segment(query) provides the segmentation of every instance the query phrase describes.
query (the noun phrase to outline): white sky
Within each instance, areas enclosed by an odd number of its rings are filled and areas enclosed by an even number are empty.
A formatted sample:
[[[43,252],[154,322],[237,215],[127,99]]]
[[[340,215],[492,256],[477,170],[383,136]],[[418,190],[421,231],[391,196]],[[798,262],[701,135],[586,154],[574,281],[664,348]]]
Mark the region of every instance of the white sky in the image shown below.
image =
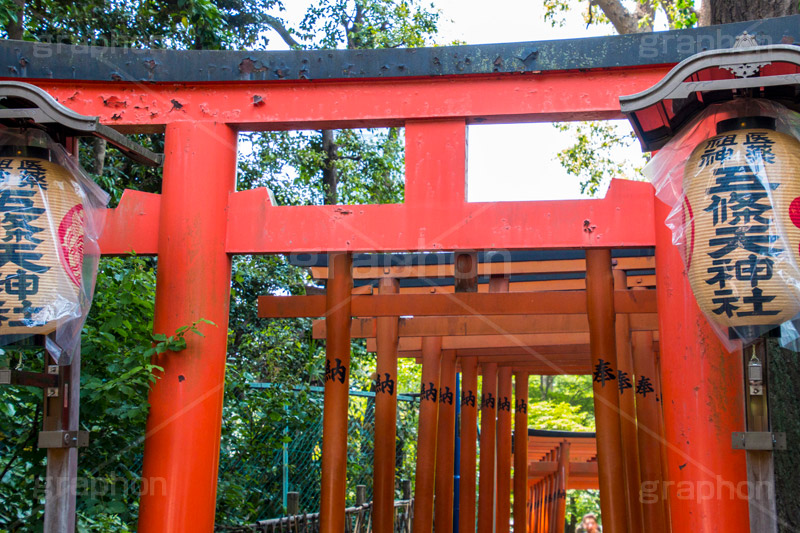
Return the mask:
[[[539,200],[581,198],[578,178],[568,175],[556,158],[556,154],[572,144],[572,137],[555,129],[550,123],[540,124],[489,125],[470,126],[468,134],[468,200],[473,201]],[[441,12],[438,41],[443,44],[457,40],[472,44],[494,43],[576,38],[613,34],[613,28],[594,26],[587,28],[579,12],[569,13],[566,26],[553,28],[544,19],[543,0],[431,0]],[[309,2],[305,0],[287,0],[285,16],[291,21],[300,21]],[[637,143],[629,148],[617,150],[615,157],[630,160],[640,157],[640,150]],[[270,49],[287,49],[277,34],[270,34]],[[631,131],[626,121],[620,121],[627,130]]]

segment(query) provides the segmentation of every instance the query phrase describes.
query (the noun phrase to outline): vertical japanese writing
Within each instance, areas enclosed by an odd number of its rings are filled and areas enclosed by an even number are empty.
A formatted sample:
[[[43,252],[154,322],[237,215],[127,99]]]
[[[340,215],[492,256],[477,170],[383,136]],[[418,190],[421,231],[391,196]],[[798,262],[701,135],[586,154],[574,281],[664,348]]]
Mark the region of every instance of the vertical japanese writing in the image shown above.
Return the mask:
[[[495,399],[491,392],[482,394],[481,404],[481,408],[488,408],[495,409]]]
[[[427,389],[424,381],[421,386],[421,391],[420,396],[422,400],[428,400],[433,402],[437,402],[437,389],[433,382],[429,382]]]
[[[597,364],[593,373],[593,381],[601,383],[601,387],[605,386],[606,381],[611,381],[616,379],[616,376],[612,368],[608,362],[602,359],[599,359]]]
[[[41,289],[40,276],[51,269],[42,263],[43,253],[38,249],[43,240],[40,235],[45,229],[37,223],[45,212],[44,208],[38,207],[36,201],[40,190],[47,190],[46,172],[38,160],[17,160],[0,158],[0,182],[4,187],[0,192],[0,224],[5,232],[0,244],[0,266],[13,265],[12,269],[0,279],[0,290],[7,299],[0,301],[0,325],[7,323],[11,327],[35,327],[44,325],[45,321],[34,317],[43,309],[32,302]],[[19,171],[15,179],[13,170]],[[18,163],[16,170],[14,166],[14,162]]]
[[[474,408],[476,405],[476,397],[473,391],[462,391],[461,398],[461,406],[470,406]]]
[[[440,403],[445,403],[451,405],[453,404],[454,396],[449,386],[445,386],[444,390],[439,392],[439,399]]]

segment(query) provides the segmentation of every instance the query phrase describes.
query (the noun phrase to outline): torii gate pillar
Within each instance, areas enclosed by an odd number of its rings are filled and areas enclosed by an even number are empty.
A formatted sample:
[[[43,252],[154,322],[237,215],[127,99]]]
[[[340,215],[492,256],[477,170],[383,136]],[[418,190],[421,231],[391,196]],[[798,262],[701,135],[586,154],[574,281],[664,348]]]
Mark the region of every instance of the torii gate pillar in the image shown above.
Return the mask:
[[[225,250],[228,196],[235,189],[237,133],[225,124],[213,123],[176,122],[166,125],[165,156],[159,229],[156,303],[154,332],[170,335],[178,328],[202,318],[213,321],[216,326],[204,327],[204,337],[188,334],[186,350],[157,355],[153,361],[165,369],[153,385],[149,398],[151,406],[147,426],[138,530],[143,533],[195,531],[213,532],[219,458],[230,291],[231,261]]]
[[[689,285],[678,250],[673,244],[670,230],[664,223],[670,207],[655,198],[657,298],[658,297],[663,400],[667,457],[667,481],[664,487],[643,487],[642,498],[652,498],[656,493],[645,494],[650,490],[668,491],[672,533],[737,531],[747,527],[749,523],[746,460],[744,450],[732,450],[731,433],[745,430],[744,384],[742,351],[727,352],[699,308]]]

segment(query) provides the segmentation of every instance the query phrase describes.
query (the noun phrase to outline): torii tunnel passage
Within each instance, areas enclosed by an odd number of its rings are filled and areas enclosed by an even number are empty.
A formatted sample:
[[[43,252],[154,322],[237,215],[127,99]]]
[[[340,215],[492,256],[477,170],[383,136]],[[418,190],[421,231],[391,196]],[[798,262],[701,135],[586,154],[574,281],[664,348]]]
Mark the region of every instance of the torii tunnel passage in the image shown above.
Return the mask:
[[[527,397],[527,375],[553,364],[573,373],[599,372],[595,382],[597,477],[606,531],[740,532],[748,522],[748,501],[736,496],[685,498],[677,487],[739,486],[747,480],[744,451],[731,449],[730,432],[744,430],[742,354],[726,352],[698,310],[664,220],[668,208],[656,201],[650,183],[615,180],[604,199],[536,202],[470,203],[465,200],[466,130],[470,124],[620,119],[619,97],[643,91],[658,82],[675,63],[703,49],[728,48],[743,30],[771,43],[800,41],[800,16],[663,33],[546,42],[378,51],[214,52],[98,48],[4,41],[0,45],[7,78],[34,83],[80,114],[94,115],[123,133],[166,131],[162,194],[125,193],[119,206],[108,213],[100,248],[105,255],[158,254],[155,331],[168,332],[202,317],[216,322],[205,338],[191,338],[181,357],[158,357],[164,375],[153,386],[142,477],[165,480],[165,490],[141,495],[139,531],[147,533],[213,531],[223,393],[232,255],[240,254],[330,253],[326,295],[261,299],[261,315],[325,317],[329,373],[326,383],[321,516],[323,532],[343,532],[346,437],[340,424],[347,408],[349,345],[353,316],[374,325],[379,366],[391,375],[394,358],[412,353],[423,361],[423,378],[433,384],[429,400],[422,400],[420,431],[415,531],[445,530],[457,518],[460,531],[508,530],[508,522],[492,524],[496,510],[507,520],[510,466],[514,464],[514,531],[554,531],[563,511],[562,491],[577,479],[593,479],[593,467],[574,464],[582,452],[576,438],[563,440],[529,466],[522,438],[517,440],[510,460],[511,424],[497,395]],[[238,131],[374,127],[405,126],[405,203],[396,205],[282,207],[271,204],[267,189],[235,191]],[[353,294],[352,252],[456,252],[454,293],[413,294],[385,280],[376,294]],[[489,292],[479,291],[477,250],[579,250],[584,288],[519,291],[511,271],[490,272]],[[435,502],[455,503],[436,476],[448,475],[453,447],[435,445],[454,435],[438,429],[436,420],[453,421],[450,404],[431,401],[439,386],[452,386],[456,368],[463,374],[459,516],[452,517]],[[612,268],[612,258],[627,249],[654,249],[655,288],[630,288]],[[632,410],[611,375],[651,375],[654,392]],[[483,461],[476,477],[477,415],[496,436],[482,434],[481,449],[497,451],[497,461]],[[636,481],[659,484],[656,507],[642,503]],[[383,478],[375,502],[385,507],[393,483]],[[515,405],[514,420],[524,425],[526,404]],[[477,373],[483,374],[483,390],[477,390]]]

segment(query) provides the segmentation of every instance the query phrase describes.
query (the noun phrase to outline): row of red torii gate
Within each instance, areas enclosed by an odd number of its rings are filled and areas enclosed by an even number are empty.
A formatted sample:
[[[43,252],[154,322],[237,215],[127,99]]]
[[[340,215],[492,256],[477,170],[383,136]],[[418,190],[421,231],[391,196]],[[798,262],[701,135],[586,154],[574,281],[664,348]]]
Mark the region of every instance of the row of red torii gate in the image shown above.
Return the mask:
[[[327,340],[321,515],[323,532],[344,531],[347,397],[351,337],[366,337],[378,353],[378,375],[393,377],[399,355],[421,360],[425,401],[421,402],[414,530],[447,531],[452,523],[452,447],[436,445],[453,439],[451,403],[432,400],[461,370],[465,397],[461,413],[460,531],[488,531],[508,527],[511,462],[511,414],[528,432],[522,404],[488,401],[511,397],[513,375],[518,399],[526,398],[527,374],[594,373],[597,473],[605,531],[722,531],[742,529],[749,519],[745,451],[731,449],[730,433],[745,430],[742,352],[727,352],[698,309],[664,220],[669,208],[656,199],[649,183],[614,181],[603,200],[486,203],[466,201],[467,129],[480,124],[621,119],[619,97],[644,91],[662,79],[672,65],[705,47],[724,47],[745,30],[772,40],[799,39],[797,17],[650,35],[413,50],[260,52],[158,51],[1,42],[0,53],[13,79],[32,82],[78,113],[93,115],[121,132],[166,132],[162,194],[126,192],[117,208],[109,211],[100,245],[103,255],[143,254],[159,256],[155,330],[166,333],[202,317],[218,324],[203,338],[192,338],[180,356],[156,356],[164,372],[151,391],[143,473],[143,481],[164,480],[140,496],[140,532],[213,531],[223,394],[232,255],[241,254],[328,254],[325,295],[259,298],[260,315],[325,317],[315,330]],[[277,206],[266,189],[236,190],[237,137],[243,131],[404,126],[405,202],[398,205]],[[564,479],[591,477],[593,466],[573,466],[570,440],[560,439],[532,466],[526,439],[515,439],[514,531],[552,531],[563,512]],[[387,270],[368,275],[380,281],[370,289],[355,287],[354,252],[454,252],[443,277],[452,277],[452,290],[403,290],[404,279],[443,276]],[[385,532],[395,485],[392,468],[394,399],[388,392],[376,398],[375,530]],[[476,251],[582,251],[574,259],[480,262]],[[496,413],[482,417],[480,487],[476,478],[477,412],[482,404]],[[643,377],[649,379],[653,394],[635,394]],[[699,497],[706,484],[719,488],[712,497]],[[550,278],[521,280],[515,276],[550,273]],[[632,388],[620,387],[623,372],[630,376]]]

